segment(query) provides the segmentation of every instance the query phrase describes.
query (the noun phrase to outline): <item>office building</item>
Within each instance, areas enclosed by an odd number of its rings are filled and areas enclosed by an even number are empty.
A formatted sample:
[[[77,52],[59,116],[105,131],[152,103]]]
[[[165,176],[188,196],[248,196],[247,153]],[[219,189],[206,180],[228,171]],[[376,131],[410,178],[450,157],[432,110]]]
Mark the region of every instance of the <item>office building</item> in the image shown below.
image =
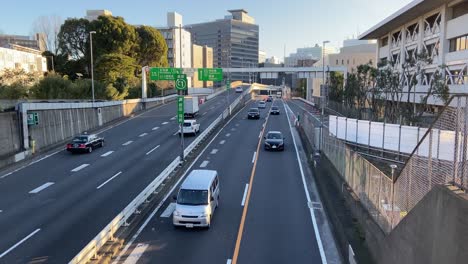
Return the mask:
[[[112,16],[112,12],[108,10],[87,10],[86,13],[85,19],[91,21],[98,20],[96,19],[100,16]]]
[[[46,49],[46,42],[44,34],[38,33],[39,34],[35,34],[34,38],[28,37],[30,36],[12,35],[0,35],[0,47],[9,48],[10,48],[10,44],[20,46],[27,48],[41,51],[45,51]]]
[[[264,63],[265,63],[267,55],[265,51],[263,51],[259,50],[259,58],[258,62],[259,64]]]
[[[259,26],[255,24],[255,20],[248,15],[247,11],[241,9],[228,11],[232,14],[221,19],[215,21],[190,25],[188,29],[192,34],[193,43],[199,45],[208,46],[213,48],[213,60],[214,67],[226,68],[257,67],[259,60]],[[249,81],[249,73],[232,73],[231,80],[241,80],[245,82]]]
[[[433,62],[425,66],[426,74],[416,88],[419,94],[412,95],[409,99],[412,103],[420,103],[421,98],[420,94],[425,94],[428,90],[432,76],[437,72],[444,74],[451,94],[468,92],[468,1],[430,0],[416,0],[402,8],[361,35],[359,39],[378,39],[377,58],[382,63],[393,61],[398,72],[402,73],[402,65],[409,59],[415,59],[417,54],[424,52]],[[432,96],[428,98],[428,102],[436,111],[444,102]],[[404,78],[402,101],[407,101],[408,78]],[[441,65],[447,66],[442,70]]]
[[[201,46],[193,44],[192,47],[192,68],[196,69],[201,68],[213,68],[213,50],[211,47],[205,46]],[[202,87],[211,87],[213,86],[213,82],[209,81],[199,81],[198,78],[198,72],[196,71],[194,72],[193,81],[193,87],[197,88]]]
[[[297,61],[308,61],[312,60],[319,61],[321,62],[322,54],[322,47],[317,44],[314,45],[316,46],[303,48],[298,48],[295,53],[291,53],[288,57],[285,58],[285,67],[295,67],[299,66]],[[336,53],[336,48],[331,46],[332,45],[326,45],[325,48],[325,54],[331,54]]]
[[[329,66],[346,66],[349,73],[356,72],[359,65],[370,64],[375,67],[377,66],[376,52],[377,52],[377,43],[370,43],[366,41],[362,42],[365,44],[358,44],[361,43],[356,41],[350,40],[345,40],[344,43],[343,48],[340,49],[340,53],[327,55],[329,56]]]

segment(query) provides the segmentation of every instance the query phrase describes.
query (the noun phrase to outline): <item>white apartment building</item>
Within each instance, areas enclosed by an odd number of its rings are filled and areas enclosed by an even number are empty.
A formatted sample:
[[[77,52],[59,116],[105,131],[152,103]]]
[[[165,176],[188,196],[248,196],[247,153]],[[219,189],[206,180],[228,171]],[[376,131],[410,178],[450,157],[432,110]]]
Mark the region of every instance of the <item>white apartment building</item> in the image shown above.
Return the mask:
[[[288,67],[294,67],[298,66],[298,61],[305,60],[312,60],[319,61],[321,67],[322,53],[322,47],[317,44],[314,47],[298,48],[295,53],[291,53],[288,57],[285,58],[285,66]],[[325,47],[325,55],[337,53],[337,49],[331,45],[327,44]]]
[[[7,48],[0,47],[0,72],[6,69],[22,69],[28,73],[39,72],[43,73],[47,72],[47,63],[46,58],[42,56],[40,51],[35,50],[22,47],[23,51]],[[25,51],[30,49],[30,52]]]
[[[185,29],[183,25],[182,16],[175,12],[169,12],[167,15],[167,27],[158,27],[166,41],[168,47],[168,51],[167,55],[168,57],[169,67],[184,68],[192,68],[192,46],[191,33]],[[191,77],[188,80],[188,86],[191,87]],[[182,25],[182,29],[178,28]]]
[[[325,65],[336,66],[343,66],[347,67],[348,73],[357,72],[357,66],[365,64],[370,64],[375,67],[377,66],[377,60],[376,56],[377,48],[377,43],[360,42],[353,40],[344,40],[343,46],[340,50],[340,53],[334,54],[329,54],[328,57],[329,64]]]
[[[433,76],[436,71],[443,71],[451,93],[468,93],[468,87],[468,0],[415,0],[399,10],[361,35],[360,39],[378,39],[377,57],[380,62],[393,61],[399,68],[409,58],[415,59],[417,54],[424,51],[432,60],[432,64],[425,67],[427,75],[419,83],[414,94],[410,97],[410,101],[416,103],[420,102],[421,95],[427,92]],[[437,106],[443,105],[441,101],[434,98],[429,98],[428,103]],[[408,84],[408,76],[402,75],[404,84]],[[407,101],[407,97],[403,96],[402,101]],[[445,70],[438,66],[446,65]]]
[[[267,56],[266,52],[264,51],[259,50],[259,54],[258,59],[259,57],[258,63],[265,63]]]
[[[99,16],[112,16],[112,12],[108,10],[87,10],[86,13],[85,19],[89,20],[87,21],[92,21],[97,20]]]

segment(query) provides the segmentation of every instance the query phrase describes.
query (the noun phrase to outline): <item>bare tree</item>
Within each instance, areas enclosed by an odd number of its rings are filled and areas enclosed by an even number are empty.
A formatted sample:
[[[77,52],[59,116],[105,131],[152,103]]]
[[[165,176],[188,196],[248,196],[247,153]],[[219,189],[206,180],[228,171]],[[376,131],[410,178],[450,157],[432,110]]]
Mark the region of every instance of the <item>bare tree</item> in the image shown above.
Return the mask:
[[[33,32],[36,33],[43,34],[45,41],[46,50],[53,52],[55,54],[57,54],[58,48],[58,38],[57,38],[60,28],[63,23],[63,19],[59,16],[55,15],[48,16],[42,16],[37,18],[33,23]]]

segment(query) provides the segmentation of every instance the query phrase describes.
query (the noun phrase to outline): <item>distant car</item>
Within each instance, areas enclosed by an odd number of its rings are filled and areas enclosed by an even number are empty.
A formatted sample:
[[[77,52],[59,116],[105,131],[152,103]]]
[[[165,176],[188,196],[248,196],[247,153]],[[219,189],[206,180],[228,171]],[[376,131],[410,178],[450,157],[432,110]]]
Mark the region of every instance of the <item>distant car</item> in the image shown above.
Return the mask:
[[[266,107],[266,103],[263,101],[259,101],[258,104],[258,108],[261,109],[265,109]]]
[[[276,106],[272,106],[270,112],[271,115],[279,115],[280,113],[280,111],[278,107]]]
[[[267,150],[278,150],[283,151],[284,149],[284,138],[281,132],[277,131],[269,131],[265,137],[263,138],[265,139],[264,144],[264,149]]]
[[[242,93],[243,92],[243,88],[241,87],[237,87],[235,90],[236,93]]]
[[[191,134],[196,135],[200,130],[200,124],[195,120],[185,120],[183,124],[183,131],[184,135],[187,134]],[[179,137],[181,133],[180,129],[179,128],[178,134],[179,132]]]
[[[249,109],[249,110],[247,115],[248,119],[260,119],[260,113],[258,108],[253,108]]]
[[[67,144],[67,151],[72,152],[70,153],[82,152],[86,152],[90,153],[96,148],[105,146],[104,145],[104,138],[98,137],[97,135],[93,134],[82,134],[84,135],[75,136],[77,137],[73,138],[72,142]]]
[[[266,100],[266,102],[272,102],[273,101],[273,97],[272,96],[268,96]]]

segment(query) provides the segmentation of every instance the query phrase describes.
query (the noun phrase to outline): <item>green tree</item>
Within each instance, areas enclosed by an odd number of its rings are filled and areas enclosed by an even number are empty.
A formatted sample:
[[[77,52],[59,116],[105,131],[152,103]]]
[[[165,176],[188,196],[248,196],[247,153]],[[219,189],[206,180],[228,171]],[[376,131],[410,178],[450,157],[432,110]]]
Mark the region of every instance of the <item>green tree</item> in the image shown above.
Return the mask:
[[[71,81],[58,75],[52,74],[42,79],[42,80],[38,83],[32,87],[33,96],[37,99],[71,99],[70,96],[71,95],[70,90],[72,83]]]
[[[131,57],[135,57],[138,45],[138,36],[134,26],[127,24],[122,17],[101,16],[96,20],[92,21],[90,25],[90,30],[96,31],[96,33],[93,37],[93,47],[95,50],[95,56],[98,60],[102,56],[114,53]]]
[[[343,98],[343,92],[344,94],[343,87],[344,81],[343,74],[338,72],[330,72],[330,77],[329,94],[329,98],[334,101],[341,102]]]
[[[26,86],[22,85],[18,83],[15,83],[11,85],[0,85],[0,99],[16,100],[23,99],[27,99],[29,96],[29,88]]]
[[[167,58],[167,54],[168,48],[165,40],[162,35],[160,31],[154,28],[147,26],[141,26],[136,29],[138,36],[138,46],[137,50],[138,56],[138,64],[142,66],[164,67],[168,67]]]
[[[137,82],[134,73],[137,67],[135,59],[124,55],[118,54],[108,54],[100,57],[96,64],[96,75],[97,79],[105,85],[108,92],[107,97],[112,99],[117,100],[125,98],[128,94],[129,84]]]
[[[88,20],[84,19],[68,18],[63,24],[60,29],[58,36],[58,53],[69,59],[74,60],[80,60],[87,57],[85,56],[88,54],[89,46],[89,39],[90,23]]]

